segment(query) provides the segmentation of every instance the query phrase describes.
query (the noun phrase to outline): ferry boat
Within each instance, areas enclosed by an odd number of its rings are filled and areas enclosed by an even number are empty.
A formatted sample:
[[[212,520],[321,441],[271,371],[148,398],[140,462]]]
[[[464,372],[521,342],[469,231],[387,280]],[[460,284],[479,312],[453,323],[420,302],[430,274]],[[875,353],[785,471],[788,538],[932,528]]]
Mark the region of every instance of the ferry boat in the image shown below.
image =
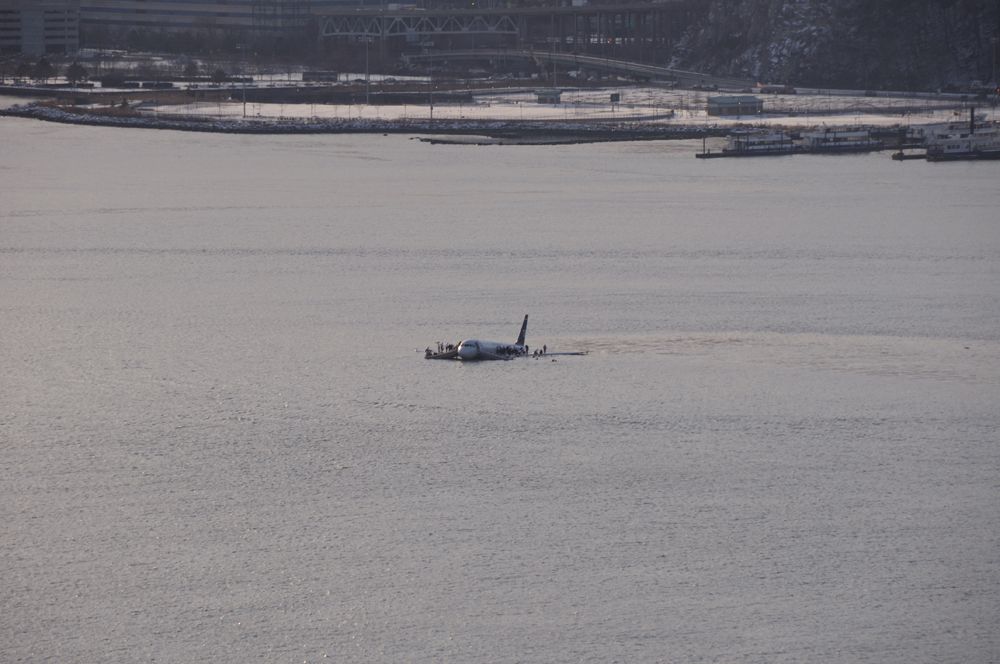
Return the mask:
[[[974,109],[970,109],[968,119],[945,122],[911,126],[908,130],[907,135],[908,140],[924,144],[958,134],[969,131],[971,126],[973,133],[978,128],[986,128],[990,125],[984,114],[977,114]]]
[[[799,153],[801,149],[794,141],[794,137],[782,131],[776,132],[765,132],[743,131],[728,135],[726,146],[719,152],[704,151],[695,155],[699,158],[734,157],[765,156],[788,155]]]
[[[880,139],[872,137],[870,129],[854,128],[826,128],[821,131],[807,133],[803,135],[804,151],[812,153],[837,153],[877,151],[883,149],[884,144]]]
[[[970,122],[964,130],[945,135],[936,135],[927,139],[927,147],[926,160],[931,161],[980,160],[991,160],[1000,159],[1000,124],[995,123],[981,124]]]

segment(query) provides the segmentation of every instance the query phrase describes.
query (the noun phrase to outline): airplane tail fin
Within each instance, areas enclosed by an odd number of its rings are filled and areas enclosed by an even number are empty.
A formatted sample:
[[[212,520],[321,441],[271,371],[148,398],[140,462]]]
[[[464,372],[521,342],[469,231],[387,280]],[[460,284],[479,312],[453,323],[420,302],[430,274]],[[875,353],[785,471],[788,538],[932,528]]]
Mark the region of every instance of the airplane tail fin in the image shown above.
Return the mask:
[[[524,318],[516,344],[523,347],[525,341],[527,324],[528,322],[528,315],[526,314]]]

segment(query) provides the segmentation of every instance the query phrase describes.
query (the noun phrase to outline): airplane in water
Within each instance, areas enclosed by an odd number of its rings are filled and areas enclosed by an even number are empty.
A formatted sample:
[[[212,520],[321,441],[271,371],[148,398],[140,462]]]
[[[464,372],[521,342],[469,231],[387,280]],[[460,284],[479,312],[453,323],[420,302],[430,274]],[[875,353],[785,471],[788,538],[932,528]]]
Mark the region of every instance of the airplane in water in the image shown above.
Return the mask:
[[[438,345],[438,353],[429,348],[425,350],[425,359],[455,359],[464,361],[506,360],[528,356],[529,347],[525,342],[528,316],[526,313],[516,341],[510,344],[502,342],[473,339],[466,339],[461,341],[456,345]],[[552,353],[548,355],[584,355],[584,352],[564,352],[562,353]],[[536,357],[538,352],[536,348]]]

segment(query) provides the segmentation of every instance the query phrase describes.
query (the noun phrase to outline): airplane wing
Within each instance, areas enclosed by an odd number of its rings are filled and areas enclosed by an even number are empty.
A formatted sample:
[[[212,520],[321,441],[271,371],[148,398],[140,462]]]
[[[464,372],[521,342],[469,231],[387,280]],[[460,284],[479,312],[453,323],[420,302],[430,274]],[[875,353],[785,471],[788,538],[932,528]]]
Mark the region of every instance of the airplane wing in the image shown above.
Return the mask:
[[[458,350],[453,350],[451,351],[444,351],[439,353],[431,351],[430,353],[425,352],[425,359],[458,359]]]
[[[507,356],[495,354],[487,353],[481,350],[479,350],[481,355],[492,360],[499,360],[508,361],[513,359],[518,356]]]

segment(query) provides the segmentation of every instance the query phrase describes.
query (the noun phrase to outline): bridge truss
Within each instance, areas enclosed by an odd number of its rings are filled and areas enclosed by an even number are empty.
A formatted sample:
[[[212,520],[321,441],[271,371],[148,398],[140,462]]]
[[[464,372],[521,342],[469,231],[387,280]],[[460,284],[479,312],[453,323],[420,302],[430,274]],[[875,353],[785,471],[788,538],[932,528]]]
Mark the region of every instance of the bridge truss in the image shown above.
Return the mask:
[[[378,14],[336,15],[324,17],[321,23],[320,37],[378,38],[446,35],[517,35],[521,32],[517,17],[507,13],[474,13],[454,12],[438,14],[420,13],[387,13]]]
[[[578,52],[622,55],[633,49],[638,60],[645,60],[666,54],[687,14],[701,5],[693,0],[602,0],[598,2],[565,4],[551,0],[542,0],[541,4],[506,7],[485,6],[473,9],[448,7],[419,8],[411,6],[391,8],[358,7],[326,8],[317,11],[320,40],[369,41],[396,42],[399,49],[403,43],[421,43],[441,37],[445,40],[434,44],[438,49],[485,46],[564,48]]]
[[[428,67],[446,70],[457,60],[486,60],[485,66],[527,72],[542,66],[614,72],[641,78],[704,82],[709,78],[701,74],[670,71],[661,68],[672,56],[676,43],[692,20],[706,10],[703,0],[511,0],[503,6],[492,0],[477,0],[479,7],[441,6],[449,0],[423,0],[424,6],[400,5],[323,7],[315,12],[321,46],[348,60],[352,59],[368,68],[372,56],[383,66],[392,61],[416,64],[420,55],[432,56],[424,61]],[[456,57],[456,52],[485,50],[490,49],[511,52],[511,58],[491,58],[478,54]],[[518,58],[517,52],[535,52],[534,57]],[[633,68],[613,62],[636,64]],[[537,56],[544,51],[550,55],[546,58]],[[604,63],[586,60],[599,57]],[[434,54],[450,54],[439,59]]]

